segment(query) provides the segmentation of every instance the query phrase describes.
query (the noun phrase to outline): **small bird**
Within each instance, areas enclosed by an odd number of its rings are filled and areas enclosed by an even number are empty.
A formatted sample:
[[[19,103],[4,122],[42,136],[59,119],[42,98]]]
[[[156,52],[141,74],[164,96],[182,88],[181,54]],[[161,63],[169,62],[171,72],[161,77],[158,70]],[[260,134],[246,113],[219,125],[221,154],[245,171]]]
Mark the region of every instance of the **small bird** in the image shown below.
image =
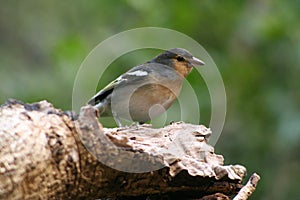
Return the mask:
[[[191,53],[184,49],[180,48],[172,48],[160,54],[153,59],[143,64],[134,67],[113,81],[101,90],[88,101],[88,104],[93,106],[99,110],[100,116],[113,116],[117,122],[118,126],[122,126],[120,118],[140,123],[144,123],[152,118],[161,114],[167,110],[177,98],[181,90],[184,78],[190,73],[193,67],[206,64],[204,62],[194,57]]]

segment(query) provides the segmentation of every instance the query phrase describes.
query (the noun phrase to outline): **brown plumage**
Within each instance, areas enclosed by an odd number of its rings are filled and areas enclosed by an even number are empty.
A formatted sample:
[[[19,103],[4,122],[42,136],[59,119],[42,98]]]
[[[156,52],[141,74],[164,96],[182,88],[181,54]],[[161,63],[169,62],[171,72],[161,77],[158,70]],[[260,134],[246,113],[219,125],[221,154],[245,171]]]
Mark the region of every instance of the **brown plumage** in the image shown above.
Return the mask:
[[[179,48],[175,48],[166,51],[156,57],[152,60],[133,68],[119,77],[108,85],[89,100],[88,104],[92,105],[98,109],[100,113],[100,116],[114,116],[119,126],[122,126],[120,119],[121,118],[137,122],[143,123],[154,117],[159,115],[169,108],[178,96],[180,92],[184,78],[189,74],[194,66],[203,65],[205,63],[196,58],[190,53],[187,50]]]

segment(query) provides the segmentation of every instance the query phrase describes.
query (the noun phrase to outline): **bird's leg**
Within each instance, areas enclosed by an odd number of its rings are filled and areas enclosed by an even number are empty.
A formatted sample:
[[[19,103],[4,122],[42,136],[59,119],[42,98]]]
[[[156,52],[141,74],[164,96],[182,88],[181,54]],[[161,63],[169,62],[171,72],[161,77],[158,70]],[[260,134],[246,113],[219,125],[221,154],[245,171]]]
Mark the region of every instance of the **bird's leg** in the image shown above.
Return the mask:
[[[134,129],[138,129],[140,125],[140,123],[138,122],[134,122],[129,126],[134,127],[136,128]]]
[[[117,114],[116,112],[112,111],[113,116],[116,122],[119,127],[123,127],[123,126],[120,119]]]
[[[138,128],[146,122],[134,122],[129,126],[134,127],[136,128],[134,129],[140,129]]]

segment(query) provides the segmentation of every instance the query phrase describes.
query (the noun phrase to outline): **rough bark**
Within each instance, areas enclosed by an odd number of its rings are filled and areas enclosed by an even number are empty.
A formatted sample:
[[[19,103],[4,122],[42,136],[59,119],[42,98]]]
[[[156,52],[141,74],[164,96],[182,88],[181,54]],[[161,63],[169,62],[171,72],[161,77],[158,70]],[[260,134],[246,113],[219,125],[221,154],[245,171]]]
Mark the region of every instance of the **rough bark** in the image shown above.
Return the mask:
[[[148,125],[108,129],[102,127],[99,123],[94,108],[87,106],[82,109],[78,117],[71,112],[64,112],[53,107],[50,103],[43,101],[32,104],[26,104],[14,100],[10,100],[0,107],[0,199],[97,199],[101,198],[122,199],[161,199],[167,197],[171,199],[225,199],[236,194],[242,187],[242,180],[245,176],[247,170],[241,165],[223,166],[223,157],[214,153],[214,149],[207,142],[211,133],[209,129],[201,125],[196,125],[181,123],[175,123],[160,129],[155,129]]]
[[[246,185],[244,186],[234,198],[233,200],[241,200],[248,199],[255,190],[259,180],[260,180],[260,176],[258,174],[254,173],[250,178]]]

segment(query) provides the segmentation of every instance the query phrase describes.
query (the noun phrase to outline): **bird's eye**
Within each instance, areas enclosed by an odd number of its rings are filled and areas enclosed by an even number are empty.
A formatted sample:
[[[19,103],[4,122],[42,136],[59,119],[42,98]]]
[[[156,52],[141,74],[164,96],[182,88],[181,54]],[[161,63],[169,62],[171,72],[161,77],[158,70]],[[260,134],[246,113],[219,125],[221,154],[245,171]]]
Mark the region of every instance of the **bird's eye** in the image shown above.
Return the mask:
[[[180,62],[184,61],[184,58],[181,56],[179,56],[175,59],[178,59],[176,60]]]

